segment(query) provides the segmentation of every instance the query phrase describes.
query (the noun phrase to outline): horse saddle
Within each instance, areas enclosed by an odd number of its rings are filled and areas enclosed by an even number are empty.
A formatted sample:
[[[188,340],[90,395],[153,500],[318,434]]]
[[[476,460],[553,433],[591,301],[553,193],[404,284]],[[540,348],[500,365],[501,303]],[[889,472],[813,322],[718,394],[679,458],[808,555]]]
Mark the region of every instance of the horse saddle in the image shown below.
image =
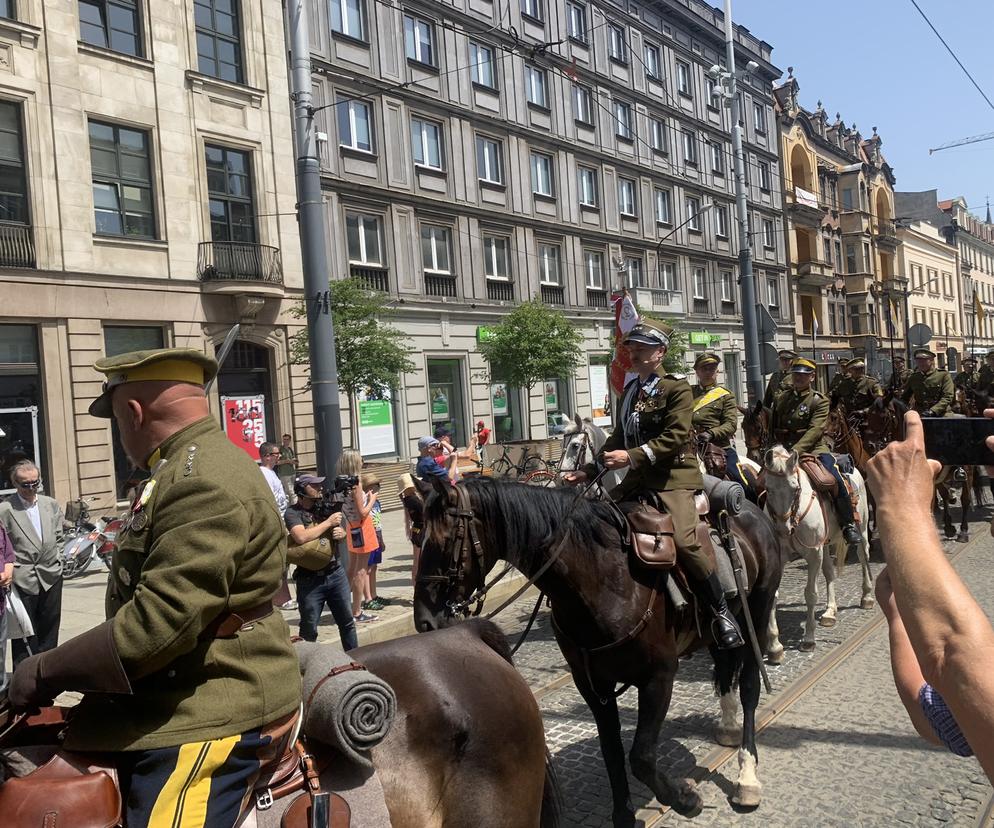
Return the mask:
[[[826,494],[834,498],[839,495],[837,480],[821,462],[817,456],[810,454],[802,454],[799,462],[816,492]],[[855,495],[854,487],[850,481],[849,475],[853,474],[855,469],[852,457],[848,454],[836,454],[835,458],[837,467],[847,486],[847,492],[851,498]]]
[[[116,828],[123,825],[122,797],[118,773],[111,754],[89,754],[55,750],[50,758],[27,775],[7,779],[0,787],[0,810],[4,823],[22,828]],[[286,798],[291,798],[281,817],[280,828],[312,828],[311,812],[320,793],[320,772],[310,751],[299,739],[284,739],[284,748],[275,760],[264,763],[260,777],[253,791],[252,804],[258,810],[267,810]],[[49,739],[52,724],[64,723],[66,710],[62,708],[47,708],[40,714],[27,720],[27,738],[19,738],[18,743],[37,744],[43,731]],[[352,816],[347,802],[337,794],[329,793],[326,828],[349,828]],[[295,732],[295,716],[287,732]]]
[[[635,501],[623,501],[617,505],[625,518],[625,541],[639,565],[656,570],[669,570],[677,564],[677,552],[674,538],[675,530],[672,518],[663,508],[661,499],[643,497]],[[709,510],[708,498],[702,491],[695,494],[695,508],[700,519],[697,528],[698,539],[713,558],[714,554],[707,525],[703,520]]]

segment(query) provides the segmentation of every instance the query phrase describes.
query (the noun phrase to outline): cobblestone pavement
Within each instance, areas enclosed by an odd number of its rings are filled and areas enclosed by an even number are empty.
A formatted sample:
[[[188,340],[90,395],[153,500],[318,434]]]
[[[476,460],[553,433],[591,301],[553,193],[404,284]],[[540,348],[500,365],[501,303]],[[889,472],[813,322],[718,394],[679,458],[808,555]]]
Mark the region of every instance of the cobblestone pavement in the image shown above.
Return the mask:
[[[991,790],[975,761],[958,759],[922,743],[907,722],[891,681],[885,632],[878,631],[792,708],[758,736],[765,803],[755,814],[738,815],[728,802],[738,765],[733,759],[701,785],[708,806],[696,822],[709,825],[933,825],[942,821],[972,824],[986,803]],[[565,826],[610,826],[610,795],[592,716],[571,682],[549,692],[548,685],[563,675],[566,666],[553,638],[544,607],[532,632],[514,661],[539,696],[549,743],[563,792]],[[879,610],[860,610],[860,566],[850,563],[837,581],[838,623],[834,628],[818,628],[815,652],[801,652],[805,562],[793,561],[784,573],[778,618],[786,656],[783,666],[768,668],[775,695],[806,674],[816,662],[879,617]],[[719,709],[711,687],[711,664],[705,653],[681,662],[669,715],[660,738],[659,763],[672,775],[689,775],[715,746],[712,735]],[[984,606],[994,607],[994,580],[981,565],[994,551],[985,524],[975,524],[974,537],[981,536],[958,564]],[[524,597],[500,619],[505,630],[512,638],[522,629],[534,604],[534,597]],[[624,743],[629,747],[636,723],[637,693],[632,689],[619,698]],[[651,806],[652,793],[631,777],[633,803],[649,824],[657,824],[660,809]],[[895,783],[881,791],[879,773],[882,769]],[[685,821],[669,813],[660,825]],[[964,550],[963,545],[947,543],[949,554]],[[874,576],[883,565],[873,561]],[[824,599],[824,581],[818,587]]]

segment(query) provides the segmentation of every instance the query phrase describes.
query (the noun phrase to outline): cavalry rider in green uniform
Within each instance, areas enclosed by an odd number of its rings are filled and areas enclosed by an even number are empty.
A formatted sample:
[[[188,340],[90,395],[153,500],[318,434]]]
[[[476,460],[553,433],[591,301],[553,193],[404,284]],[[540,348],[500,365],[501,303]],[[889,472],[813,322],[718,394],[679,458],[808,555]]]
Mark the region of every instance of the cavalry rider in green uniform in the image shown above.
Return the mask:
[[[956,374],[953,380],[954,388],[962,388],[968,391],[975,391],[979,389],[980,385],[980,374],[976,372],[977,359],[972,356],[967,356],[962,361],[962,370]]]
[[[278,761],[291,740],[301,699],[299,665],[285,620],[271,605],[286,564],[286,532],[270,488],[249,455],[229,441],[210,410],[203,385],[217,374],[217,362],[197,350],[177,348],[134,352],[97,360],[95,368],[106,375],[103,392],[89,407],[90,416],[115,419],[129,460],[152,473],[136,497],[118,541],[108,582],[105,622],[50,651],[27,658],[13,674],[9,697],[15,711],[47,705],[62,691],[84,692],[68,723],[64,744],[69,750],[116,753],[127,825],[234,826],[264,766]]]
[[[709,607],[714,617],[711,628],[715,644],[724,649],[742,646],[743,638],[733,615],[728,609],[723,590],[710,560],[699,545],[696,532],[698,521],[693,494],[704,486],[692,440],[693,394],[683,375],[659,374],[672,331],[665,323],[643,318],[626,336],[624,342],[629,351],[633,371],[639,375],[624,388],[617,424],[592,464],[564,476],[567,483],[576,484],[588,480],[605,468],[611,470],[628,469],[624,479],[609,495],[616,502],[647,497],[652,503],[657,497],[673,520],[675,543],[681,564],[701,604]]]
[[[776,398],[782,391],[789,390],[791,386],[790,369],[793,362],[798,356],[793,350],[785,349],[778,352],[780,366],[778,370],[774,371],[771,375],[762,400],[762,407],[772,409],[774,405]]]
[[[906,368],[906,363],[903,355],[895,355],[893,361],[893,370],[891,376],[886,385],[886,392],[893,396],[900,397],[903,393],[908,380],[912,374],[911,370]]]
[[[994,350],[987,352],[985,359],[985,364],[980,368],[978,380],[979,390],[983,393],[990,394],[991,385],[994,384]]]
[[[839,357],[837,361],[837,368],[836,372],[831,379],[829,384],[828,393],[833,405],[834,406],[840,387],[844,385],[849,379],[849,371],[848,373],[849,361],[845,358]]]
[[[941,417],[947,414],[954,400],[955,391],[952,379],[946,371],[938,370],[934,368],[935,354],[925,347],[914,351],[916,370],[909,379],[902,395],[903,402],[910,404],[913,398],[913,409],[922,416]]]
[[[835,460],[824,441],[823,432],[828,419],[830,407],[829,398],[812,388],[815,371],[814,363],[806,359],[800,358],[794,361],[792,368],[793,389],[779,396],[772,415],[771,432],[774,441],[800,454],[814,454],[838,482],[838,495],[835,501],[835,506],[846,544],[860,543],[861,537],[856,525],[852,506],[847,487]]]
[[[838,386],[835,392],[831,396],[831,402],[833,407],[839,403],[843,405],[848,414],[865,414],[874,401],[883,397],[884,393],[877,379],[865,374],[865,359],[857,357],[845,363],[848,375]]]
[[[734,395],[727,389],[717,384],[716,375],[720,359],[715,353],[705,352],[696,358],[694,367],[699,382],[692,386],[693,402],[692,426],[697,440],[705,444],[712,443],[724,450],[726,461],[726,473],[729,479],[741,484],[751,499],[755,500],[755,493],[752,485],[743,472],[740,460],[733,442],[738,420],[738,410]]]

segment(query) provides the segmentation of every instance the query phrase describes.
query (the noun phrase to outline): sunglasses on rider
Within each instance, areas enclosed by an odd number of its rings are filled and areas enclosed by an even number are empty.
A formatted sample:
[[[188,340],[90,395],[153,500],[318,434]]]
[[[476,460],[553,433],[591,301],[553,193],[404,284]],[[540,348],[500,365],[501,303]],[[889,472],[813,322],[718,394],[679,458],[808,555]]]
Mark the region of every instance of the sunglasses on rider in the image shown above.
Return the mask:
[[[39,477],[33,480],[16,482],[16,487],[32,490],[40,489],[42,485],[42,481]]]

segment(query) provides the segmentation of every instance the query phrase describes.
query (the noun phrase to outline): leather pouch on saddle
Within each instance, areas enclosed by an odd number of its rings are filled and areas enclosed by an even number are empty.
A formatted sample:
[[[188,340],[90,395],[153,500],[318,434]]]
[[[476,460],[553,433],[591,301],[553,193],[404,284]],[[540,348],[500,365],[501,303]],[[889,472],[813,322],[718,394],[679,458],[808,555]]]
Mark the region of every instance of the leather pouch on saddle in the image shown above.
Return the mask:
[[[727,458],[724,449],[718,446],[713,443],[709,443],[704,452],[703,462],[707,473],[720,479],[724,477],[727,471]]]
[[[327,537],[323,536],[303,544],[297,544],[289,543],[287,549],[287,564],[299,565],[305,569],[317,571],[325,568],[331,561],[335,552],[334,546]]]
[[[674,526],[671,516],[643,502],[625,502],[618,505],[625,514],[631,531],[631,543],[636,556],[643,565],[655,569],[670,569],[676,564],[676,548],[674,540]]]
[[[812,486],[817,492],[827,494],[835,498],[838,493],[838,484],[836,478],[830,473],[816,456],[811,454],[803,454],[800,458],[800,466],[807,475]]]

